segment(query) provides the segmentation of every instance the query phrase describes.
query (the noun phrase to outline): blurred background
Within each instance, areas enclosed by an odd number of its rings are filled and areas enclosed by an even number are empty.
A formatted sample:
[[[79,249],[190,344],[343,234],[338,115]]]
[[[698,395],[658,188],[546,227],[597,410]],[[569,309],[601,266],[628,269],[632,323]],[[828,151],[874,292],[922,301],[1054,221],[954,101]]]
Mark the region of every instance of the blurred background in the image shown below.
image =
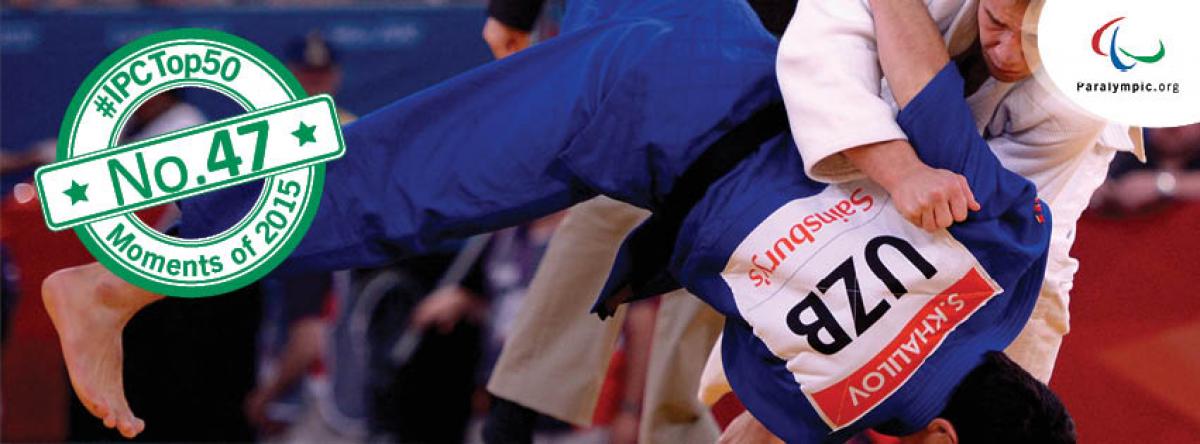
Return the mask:
[[[374,270],[358,270],[287,280],[270,279],[226,297],[158,302],[133,319],[125,334],[126,386],[133,410],[149,423],[139,442],[479,442],[480,421],[491,399],[482,388],[540,256],[561,214],[517,228],[444,246],[441,253]],[[0,352],[0,438],[4,442],[120,441],[84,410],[70,390],[57,339],[40,300],[40,282],[53,270],[92,261],[72,232],[50,233],[43,223],[31,181],[32,169],[53,159],[56,134],[70,98],[89,71],[116,48],[142,35],[183,26],[217,29],[244,37],[278,56],[295,73],[310,94],[333,93],[344,124],[400,97],[494,59],[481,34],[487,15],[486,0],[383,1],[379,0],[11,0],[0,3],[0,308],[3,343]],[[1148,131],[1149,165],[1119,154],[1110,178],[1079,225],[1074,254],[1082,263],[1072,295],[1072,331],[1065,341],[1052,385],[1074,413],[1083,442],[1200,442],[1200,304],[1194,298],[1200,258],[1200,126]],[[537,429],[540,442],[615,442],[624,436],[611,425],[623,402],[639,402],[637,381],[644,380],[646,332],[652,330],[654,302],[635,308],[651,315],[630,315],[596,414],[597,426],[583,431],[543,417]],[[156,97],[139,109],[123,133],[125,142],[241,113],[235,102],[207,90],[183,89]],[[532,35],[535,41],[554,36],[562,2],[548,1]],[[169,207],[158,207],[138,213],[149,224],[165,227],[175,215]],[[729,421],[739,410],[736,400],[726,399],[714,409],[718,421]]]

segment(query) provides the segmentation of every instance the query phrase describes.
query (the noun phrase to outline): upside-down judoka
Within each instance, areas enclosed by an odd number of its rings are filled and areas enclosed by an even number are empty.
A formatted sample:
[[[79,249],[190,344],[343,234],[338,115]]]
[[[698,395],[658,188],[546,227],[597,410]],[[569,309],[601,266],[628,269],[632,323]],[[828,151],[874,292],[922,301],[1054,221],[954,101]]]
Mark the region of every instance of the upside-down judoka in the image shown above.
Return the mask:
[[[910,433],[936,417],[957,382],[980,362],[984,351],[1004,348],[1024,325],[1040,287],[1050,230],[1049,213],[1031,183],[1002,167],[977,133],[957,71],[950,65],[898,119],[928,165],[964,174],[983,210],[948,231],[928,233],[900,218],[883,189],[866,180],[829,186],[809,179],[789,134],[781,131],[711,186],[685,217],[667,269],[673,277],[727,316],[725,360],[732,384],[751,411],[780,436],[798,442],[848,434],[867,425],[891,424],[891,433]],[[554,212],[600,193],[656,211],[667,200],[677,179],[710,145],[779,98],[774,76],[775,41],[741,2],[708,2],[683,6],[673,3],[619,5],[591,11],[590,24],[507,59],[480,68],[374,112],[346,128],[347,157],[329,165],[326,192],[311,230],[283,267],[284,272],[372,265],[419,252],[439,239],[493,230]],[[240,214],[222,211],[233,198],[254,199],[251,193],[201,198],[184,204],[183,234],[204,232],[234,221]]]
[[[963,174],[982,209],[947,231],[926,232],[903,220],[881,188],[866,180],[830,186],[810,179],[788,131],[765,134],[752,151],[704,189],[680,220],[673,251],[662,265],[669,276],[726,315],[725,363],[732,384],[749,409],[775,433],[794,443],[843,438],[867,426],[898,434],[916,433],[945,409],[956,386],[983,361],[985,352],[1007,346],[1028,319],[1042,279],[1050,235],[1050,214],[1030,182],[1003,168],[976,132],[958,72],[948,64],[906,108],[898,120],[926,164]],[[745,4],[736,1],[686,2],[587,2],[572,9],[572,30],[542,45],[472,71],[369,114],[345,129],[347,155],[328,166],[326,191],[310,232],[280,269],[285,273],[378,265],[402,255],[417,254],[442,239],[498,229],[557,211],[600,193],[656,211],[671,207],[680,177],[736,127],[757,127],[754,117],[780,100],[774,76],[775,41]],[[180,234],[210,233],[242,217],[235,209],[257,196],[245,188],[184,201]]]

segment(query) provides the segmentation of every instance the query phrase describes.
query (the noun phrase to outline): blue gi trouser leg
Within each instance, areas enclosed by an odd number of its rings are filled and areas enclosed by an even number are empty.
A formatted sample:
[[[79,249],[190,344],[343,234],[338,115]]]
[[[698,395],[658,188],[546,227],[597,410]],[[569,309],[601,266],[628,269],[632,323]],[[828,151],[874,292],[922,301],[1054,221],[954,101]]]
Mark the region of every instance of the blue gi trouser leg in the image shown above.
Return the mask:
[[[345,128],[346,156],[328,164],[325,189],[318,212],[307,235],[282,267],[285,271],[326,270],[377,265],[403,255],[420,253],[444,239],[485,232],[531,220],[603,192],[647,208],[669,188],[670,182],[710,142],[776,96],[773,73],[774,40],[760,28],[728,26],[714,35],[709,17],[685,17],[687,24],[642,18],[616,18],[592,24],[505,59],[481,67],[399,101],[366,116]],[[236,203],[255,199],[255,189],[214,198],[185,201],[181,234],[210,232],[229,225],[242,216]]]

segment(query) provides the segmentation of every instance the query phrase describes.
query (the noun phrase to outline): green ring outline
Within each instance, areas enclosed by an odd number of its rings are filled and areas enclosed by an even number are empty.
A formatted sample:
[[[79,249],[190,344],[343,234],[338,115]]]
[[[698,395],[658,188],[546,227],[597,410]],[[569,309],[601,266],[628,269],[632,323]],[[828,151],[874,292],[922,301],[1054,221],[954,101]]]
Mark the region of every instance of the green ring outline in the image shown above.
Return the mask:
[[[85,86],[90,86],[85,97],[92,97],[101,90],[100,86],[109,80],[115,73],[108,73],[107,69],[123,60],[139,57],[154,50],[192,43],[210,44],[215,43],[223,43],[226,50],[234,52],[241,51],[246,59],[258,65],[278,82],[286,86],[285,91],[293,96],[293,100],[306,98],[307,94],[287,69],[272,56],[250,42],[235,36],[217,31],[195,28],[185,28],[152,34],[129,43],[103,60],[97,69],[102,67],[106,70],[98,75],[99,79],[93,79],[90,74],[81,85],[80,90]],[[124,54],[116,60],[110,60],[113,55],[120,54],[122,50],[163,33],[182,32],[188,31],[204,33],[211,32],[218,33],[239,40],[252,48],[240,47],[235,43],[216,41],[204,38],[183,38],[155,41],[148,41],[144,43],[145,47],[135,47],[130,49],[130,54]],[[72,122],[71,132],[68,136],[68,140],[78,126],[81,111]],[[259,55],[251,49],[256,49],[272,59],[270,60],[259,60],[255,58]],[[60,141],[58,155],[70,154],[63,152],[64,146]],[[281,76],[279,72],[275,72],[276,65],[282,68],[286,76]],[[67,115],[75,114],[76,108],[69,106]],[[299,87],[301,91],[298,95],[290,88]],[[64,119],[64,126],[69,122]],[[295,85],[291,85],[291,81],[295,81]]]
[[[178,79],[169,81],[150,89],[127,107],[120,116],[108,143],[109,147],[116,146],[117,140],[128,116],[139,106],[147,100],[162,91],[179,87],[198,87],[208,89],[229,96],[247,111],[255,111],[253,104],[241,94],[219,83],[206,79]],[[184,239],[167,236],[149,227],[132,213],[124,216],[131,226],[138,229],[144,234],[165,243],[177,244],[212,245],[220,242],[238,232],[254,218],[245,217],[233,226],[212,236],[196,239]],[[267,200],[269,192],[261,192],[257,202],[247,214],[249,216],[259,212]],[[263,191],[269,190],[273,182],[273,176],[265,178],[266,183]],[[93,236],[99,233],[92,232]]]
[[[116,121],[116,129],[113,133],[113,137],[108,139],[108,146],[116,146],[116,138],[120,137],[121,130],[127,123],[128,118],[137,108],[160,92],[177,88],[187,88],[192,85],[196,88],[202,88],[217,92],[231,98],[246,110],[255,110],[254,105],[238,92],[223,85],[208,79],[174,79],[150,89],[140,96],[124,110]],[[220,233],[201,239],[185,239],[173,238],[147,226],[141,219],[128,213],[124,219],[144,234],[163,242],[177,242],[183,244],[212,245],[225,239],[242,229],[249,223],[252,217],[242,217],[242,220]],[[266,201],[266,193],[260,193],[257,202],[246,215],[254,215]],[[275,183],[271,178],[266,178],[266,187]]]
[[[272,271],[289,256],[308,230],[318,209],[323,192],[325,167],[323,163],[311,167],[310,181],[311,187],[305,202],[306,208],[300,211],[293,231],[283,238],[273,254],[264,254],[263,259],[245,267],[240,274],[232,274],[216,285],[189,285],[167,284],[143,278],[133,266],[127,267],[121,260],[108,255],[101,242],[88,231],[90,224],[74,228],[76,234],[89,252],[110,271],[125,280],[149,291],[169,296],[192,298],[214,296],[242,288],[256,281]],[[184,28],[159,32],[139,38],[123,46],[105,58],[83,81],[70,102],[60,128],[56,156],[60,160],[66,159],[72,149],[71,138],[73,131],[95,90],[112,68],[138,51],[160,43],[178,40],[195,40],[204,43],[219,43],[240,51],[242,57],[258,64],[270,74],[274,74],[277,81],[294,100],[306,98],[307,94],[297,80],[278,59],[253,43],[239,37],[219,31],[196,28]]]
[[[166,283],[165,284],[153,279],[170,282],[170,279],[163,278],[152,274],[146,273],[134,266],[127,266],[123,259],[112,259],[112,256],[119,256],[118,252],[111,251],[106,245],[98,241],[99,234],[88,230],[88,234],[94,238],[90,240],[95,242],[107,254],[97,255],[98,260],[99,258],[111,259],[118,264],[121,271],[127,272],[129,276],[122,275],[123,278],[132,278],[138,280],[140,284],[162,286],[168,289],[172,292],[162,291],[162,293],[176,296],[192,296],[184,293],[195,293],[192,291],[185,291],[196,289],[198,285],[216,281],[216,279],[189,282],[185,285]],[[309,174],[309,192],[306,199],[302,201],[300,212],[296,213],[300,216],[297,223],[293,225],[293,229],[286,233],[286,241],[281,243],[274,250],[277,255],[283,252],[290,252],[298,241],[291,242],[297,231],[306,231],[308,226],[311,222],[311,217],[305,213],[313,200],[315,200],[319,203],[319,198],[315,194],[320,191],[316,185],[314,180],[319,176],[323,180],[323,167],[319,170],[313,172],[317,174]],[[243,51],[247,54],[238,54],[246,59],[257,64],[276,80],[280,85],[285,87],[285,92],[294,97],[303,98],[303,89],[300,94],[288,89],[297,85],[290,85],[289,82],[283,82],[284,78],[277,72],[273,71],[270,63],[266,64],[259,60],[255,60],[256,54],[246,48],[238,47],[236,40],[234,43],[224,42],[228,45],[224,48],[233,52]],[[131,57],[136,58],[143,52],[147,52],[161,48],[157,44],[162,42],[143,42],[140,39],[126,46],[131,46],[139,44],[147,45],[147,48],[140,48],[134,47],[133,55],[126,55],[115,61],[114,64],[127,60]],[[272,265],[261,265],[268,255],[264,254],[253,262],[239,266],[244,270],[251,270],[257,267],[270,267],[272,270],[276,264]],[[247,271],[240,271],[237,273],[229,275],[219,280],[235,284],[242,281],[248,273]],[[209,38],[189,38],[179,43],[182,44],[195,44],[197,43],[202,45],[211,43]],[[91,99],[98,90],[94,84],[88,91],[89,92],[83,97]],[[182,239],[174,239],[163,242],[179,246],[184,243]],[[140,221],[130,222],[136,228],[142,229],[145,226]],[[253,220],[253,217],[245,217],[239,225],[243,226]],[[261,210],[261,205],[257,205],[248,215],[252,215],[254,210]],[[235,230],[228,230],[231,236],[239,232]],[[85,100],[79,106],[84,107],[89,102]],[[265,201],[266,195],[260,195],[260,201]],[[85,241],[85,245],[95,254],[95,252]],[[149,96],[150,92],[146,92],[141,96]],[[163,240],[161,234],[158,236],[152,236]],[[102,76],[101,81],[108,77],[110,76]],[[280,64],[276,69],[283,69]],[[181,80],[198,80],[196,79],[178,79]],[[168,47],[174,45],[164,45],[161,47]],[[287,73],[286,68],[282,72]],[[129,219],[133,216],[125,216]],[[201,291],[198,293],[204,293],[207,291]],[[206,31],[204,30],[192,30],[195,31]],[[311,212],[316,213],[314,208]],[[187,30],[176,30],[179,31],[189,31]],[[282,257],[286,258],[286,254]],[[270,272],[269,268],[266,272]]]

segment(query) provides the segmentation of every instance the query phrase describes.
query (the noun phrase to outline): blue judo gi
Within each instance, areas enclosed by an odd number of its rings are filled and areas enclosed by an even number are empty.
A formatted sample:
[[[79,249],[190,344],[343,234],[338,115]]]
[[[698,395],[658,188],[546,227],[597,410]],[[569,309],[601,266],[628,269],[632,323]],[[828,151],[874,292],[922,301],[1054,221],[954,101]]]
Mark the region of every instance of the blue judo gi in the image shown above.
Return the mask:
[[[924,162],[965,174],[984,210],[946,232],[931,236],[903,221],[878,187],[865,181],[831,186],[807,179],[789,133],[776,135],[710,187],[682,222],[666,269],[676,280],[727,316],[724,352],[726,372],[739,397],[770,430],[790,442],[838,440],[871,425],[893,433],[911,433],[941,411],[953,387],[980,359],[984,350],[1003,349],[1027,320],[1040,283],[1050,228],[1048,212],[1037,213],[1034,185],[1003,169],[975,131],[957,73],[950,67],[899,116]],[[744,1],[575,1],[569,2],[562,35],[503,60],[485,65],[371,113],[345,128],[346,156],[329,164],[320,208],[307,235],[280,268],[285,273],[376,266],[430,249],[441,241],[519,224],[602,194],[651,210],[659,209],[684,171],[714,142],[780,98],[774,74],[776,43]],[[258,193],[247,188],[185,200],[179,232],[186,237],[213,232],[235,222]]]
[[[892,435],[907,435],[924,427],[943,410],[956,384],[981,362],[985,351],[1004,349],[1017,336],[1032,312],[1043,279],[1051,229],[1050,213],[1031,182],[1004,168],[978,133],[963,94],[963,80],[951,62],[897,117],[919,156],[928,165],[964,174],[982,209],[947,230],[929,234],[903,219],[882,188],[866,179],[828,186],[805,177],[800,157],[788,135],[769,142],[712,186],[686,218],[668,268],[680,283],[726,316],[722,353],[724,370],[736,394],[749,410],[775,434],[793,443],[842,442],[868,426]]]
[[[443,240],[507,227],[566,208],[601,193],[651,210],[662,201],[675,179],[707,146],[767,104],[781,100],[773,70],[777,39],[764,29],[751,8],[742,0],[668,1],[579,1],[569,2],[561,35],[504,59],[484,65],[370,113],[344,128],[346,156],[327,165],[326,184],[317,217],[281,271],[324,270],[375,265],[393,261],[397,254],[422,254]],[[233,225],[245,212],[239,202],[252,202],[258,190],[244,189],[239,192],[215,193],[183,202],[182,236],[199,236]]]

